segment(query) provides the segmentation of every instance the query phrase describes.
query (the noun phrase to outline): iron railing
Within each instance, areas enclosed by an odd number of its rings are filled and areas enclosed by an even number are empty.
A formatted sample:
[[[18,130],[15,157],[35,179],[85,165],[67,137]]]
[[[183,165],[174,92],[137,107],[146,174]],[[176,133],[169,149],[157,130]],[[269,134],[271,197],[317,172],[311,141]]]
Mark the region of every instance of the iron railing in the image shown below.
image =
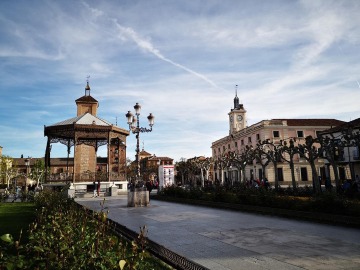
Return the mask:
[[[86,173],[79,173],[75,174],[75,182],[91,182],[101,180],[99,181],[104,182],[108,181],[108,177],[106,172],[98,172],[94,173],[88,172],[84,172]],[[47,182],[72,182],[73,180],[73,174],[71,173],[53,173],[51,174],[50,174]],[[119,173],[111,172],[110,175],[110,180],[113,181],[125,181],[126,177],[125,178],[125,173]]]

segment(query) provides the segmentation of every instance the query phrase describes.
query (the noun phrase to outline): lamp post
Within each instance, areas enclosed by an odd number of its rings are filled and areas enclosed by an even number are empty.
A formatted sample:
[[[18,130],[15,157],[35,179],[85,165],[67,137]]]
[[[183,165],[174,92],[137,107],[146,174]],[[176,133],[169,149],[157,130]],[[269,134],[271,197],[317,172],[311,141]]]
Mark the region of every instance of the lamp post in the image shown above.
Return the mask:
[[[136,134],[136,138],[137,142],[136,147],[136,162],[137,166],[136,173],[136,180],[140,180],[140,161],[139,154],[140,150],[139,145],[139,134],[143,132],[150,132],[152,131],[152,127],[154,124],[154,117],[151,112],[147,118],[149,122],[150,129],[142,127],[140,127],[139,118],[141,109],[141,105],[137,102],[134,107],[135,111],[135,115],[133,115],[129,110],[128,112],[125,116],[127,117],[127,122],[129,125],[129,130],[134,134]]]
[[[26,191],[27,189],[27,182],[29,171],[30,160],[28,157],[26,160],[25,158],[26,173],[25,188]]]

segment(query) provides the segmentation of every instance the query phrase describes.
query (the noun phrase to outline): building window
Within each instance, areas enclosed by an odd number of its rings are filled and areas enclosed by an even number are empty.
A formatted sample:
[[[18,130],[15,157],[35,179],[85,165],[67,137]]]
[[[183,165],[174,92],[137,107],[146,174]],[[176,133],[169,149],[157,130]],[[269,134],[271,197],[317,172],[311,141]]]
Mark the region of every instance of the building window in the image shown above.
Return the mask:
[[[353,160],[359,160],[360,159],[359,154],[359,147],[356,147],[353,151]]]
[[[252,142],[251,137],[248,137],[248,143],[251,143]]]
[[[273,131],[273,137],[275,138],[279,138],[280,136],[280,132],[278,131]]]
[[[220,146],[218,149],[218,153],[220,154],[221,153]]]
[[[259,141],[260,139],[260,134],[256,134],[256,140]]]
[[[345,180],[346,178],[346,174],[345,169],[346,168],[342,167],[337,168],[339,169],[339,174],[340,180]]]
[[[228,144],[228,149],[230,149],[230,144]]]
[[[306,169],[306,167],[302,167],[301,169],[300,167],[301,176],[301,180],[304,181],[308,181],[307,167]]]
[[[239,147],[238,146],[237,142],[235,142],[235,148]]]
[[[284,181],[283,170],[282,168],[277,168],[278,174],[278,181]]]
[[[225,146],[223,146],[223,151],[225,151]]]
[[[241,145],[244,145],[244,140],[242,138],[241,143]]]
[[[299,138],[303,138],[304,136],[304,132],[302,131],[297,131],[297,137]]]

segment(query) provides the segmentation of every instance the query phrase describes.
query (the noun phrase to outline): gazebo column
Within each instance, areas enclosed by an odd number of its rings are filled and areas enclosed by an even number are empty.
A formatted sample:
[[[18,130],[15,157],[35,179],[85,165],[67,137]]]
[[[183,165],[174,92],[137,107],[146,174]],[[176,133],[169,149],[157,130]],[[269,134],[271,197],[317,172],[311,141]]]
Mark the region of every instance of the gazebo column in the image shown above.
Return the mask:
[[[48,176],[48,168],[50,168],[50,159],[51,161],[50,155],[50,151],[51,153],[50,146],[51,148],[50,143],[51,139],[50,136],[48,136],[46,148],[45,155],[45,182],[47,182],[49,174]],[[51,171],[50,172],[51,174]]]
[[[95,181],[98,179],[96,179],[97,175],[97,157],[98,145],[98,141],[96,138],[94,146],[95,152],[95,162],[94,171],[95,169],[94,173]],[[101,177],[99,176],[97,177],[99,177],[98,181],[101,181]]]
[[[68,138],[67,149],[67,165],[66,174],[66,178],[68,178],[69,174],[69,158],[71,146],[71,142],[70,144],[71,140],[69,139]]]
[[[75,174],[76,162],[77,164],[76,160],[76,156],[77,150],[76,152],[77,139],[75,134],[74,141],[74,151],[73,166],[73,175],[72,177],[73,179],[72,180],[74,184],[76,179],[74,178],[76,177]]]
[[[110,166],[110,155],[111,157],[110,150],[110,132],[108,132],[108,136],[107,149],[107,175],[108,181],[109,183],[111,181],[110,177],[111,179]]]

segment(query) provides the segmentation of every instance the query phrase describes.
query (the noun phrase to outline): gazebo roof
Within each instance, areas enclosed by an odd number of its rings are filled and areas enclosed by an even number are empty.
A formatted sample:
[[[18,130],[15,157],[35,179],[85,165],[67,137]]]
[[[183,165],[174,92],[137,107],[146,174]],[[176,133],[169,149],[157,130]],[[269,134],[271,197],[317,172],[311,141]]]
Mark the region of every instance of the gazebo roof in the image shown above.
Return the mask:
[[[51,143],[59,142],[64,144],[69,147],[75,144],[75,140],[79,143],[84,142],[88,144],[92,141],[91,144],[100,145],[106,144],[109,138],[114,138],[119,137],[125,142],[125,137],[129,135],[129,131],[114,125],[100,118],[89,113],[85,113],[85,114],[72,118],[59,122],[49,126],[44,126],[44,136],[48,136]]]
[[[59,126],[75,124],[84,125],[88,125],[107,126],[112,126],[112,124],[107,121],[97,117],[89,113],[85,113],[85,114],[72,118],[59,122],[49,126],[49,127],[54,126]]]

